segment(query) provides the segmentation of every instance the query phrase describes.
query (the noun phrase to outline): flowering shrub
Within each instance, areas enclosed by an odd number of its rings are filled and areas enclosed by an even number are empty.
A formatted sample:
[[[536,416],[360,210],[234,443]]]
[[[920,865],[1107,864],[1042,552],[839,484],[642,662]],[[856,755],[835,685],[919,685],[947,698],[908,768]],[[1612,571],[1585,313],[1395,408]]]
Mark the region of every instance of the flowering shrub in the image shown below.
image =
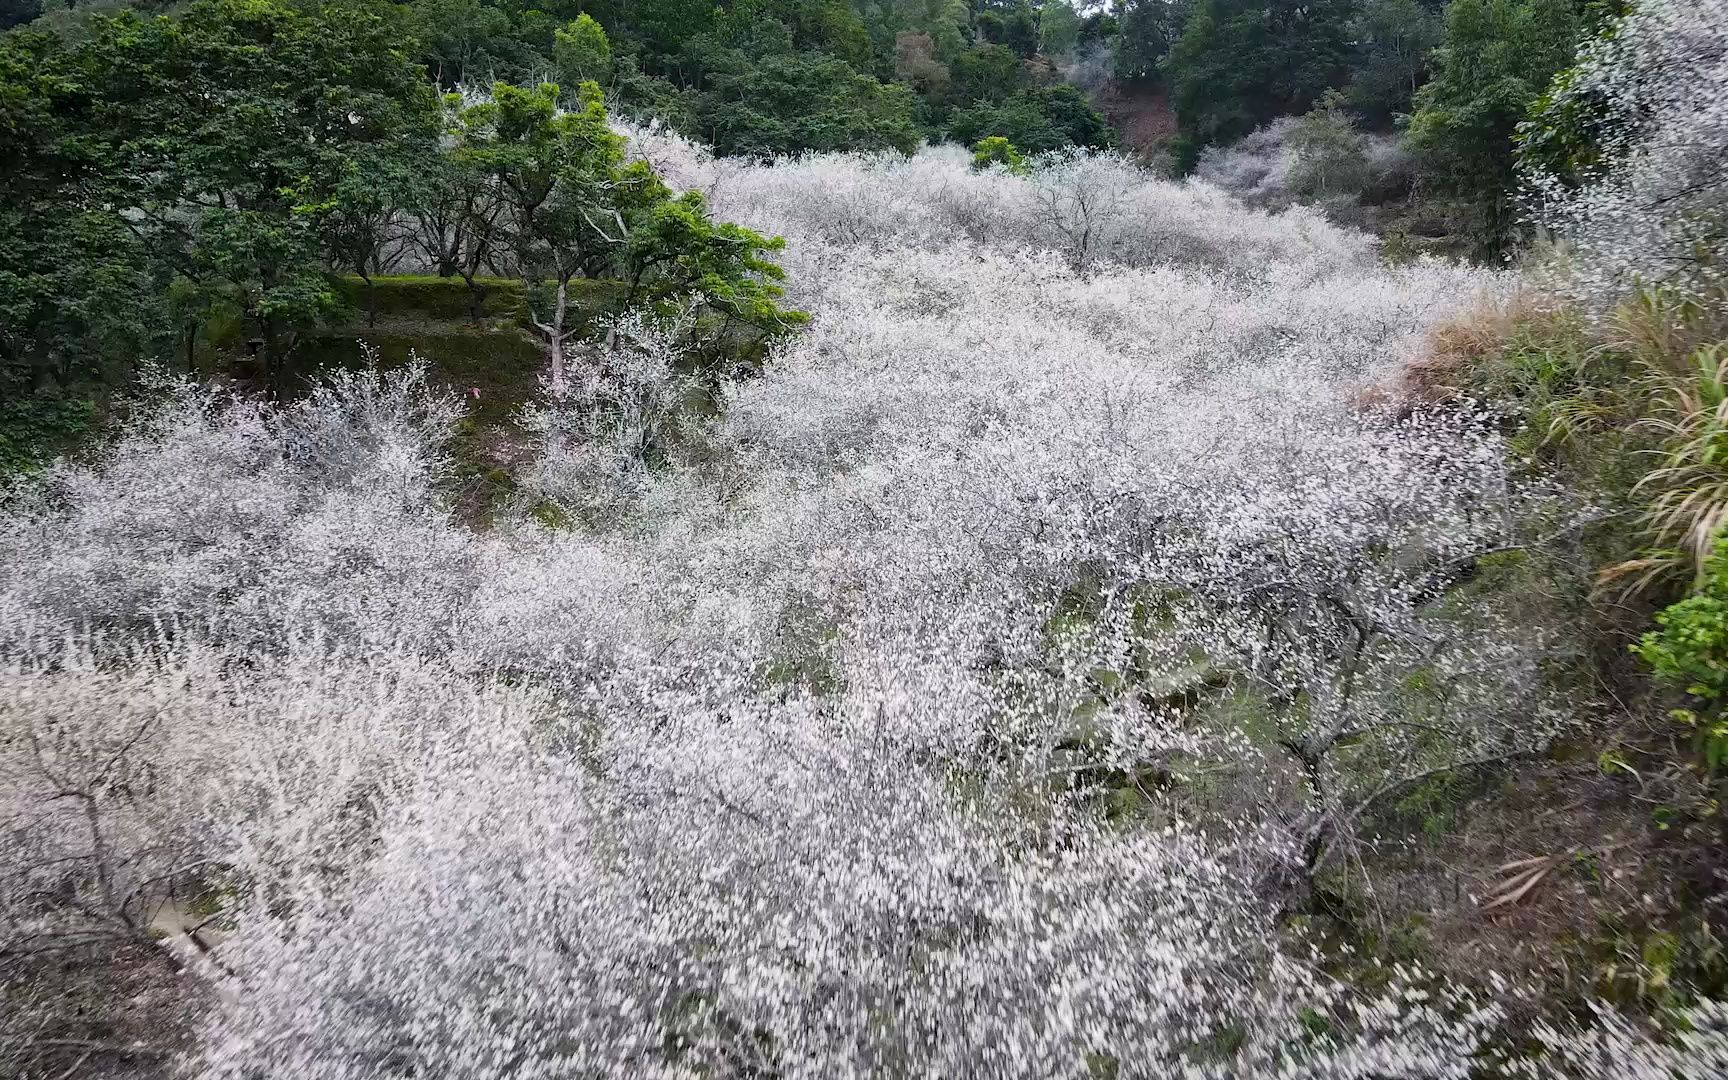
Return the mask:
[[[1280,211],[1298,203],[1322,204],[1339,217],[1368,190],[1397,186],[1399,177],[1411,169],[1395,137],[1361,132],[1343,112],[1330,103],[1299,118],[1279,118],[1226,147],[1209,147],[1201,153],[1194,177],[1231,194],[1256,207]]]
[[[1572,293],[1600,309],[1610,309],[1636,285],[1668,285],[1703,296],[1723,282],[1722,250],[1728,239],[1728,187],[1721,164],[1728,142],[1728,4],[1721,0],[1642,0],[1608,32],[1585,48],[1576,68],[1562,77],[1529,137],[1539,145],[1545,129],[1571,130],[1577,117],[1588,117],[1588,152],[1565,155],[1559,163],[1537,154],[1528,179],[1539,200],[1538,220],[1567,242],[1572,252],[1565,266]]]

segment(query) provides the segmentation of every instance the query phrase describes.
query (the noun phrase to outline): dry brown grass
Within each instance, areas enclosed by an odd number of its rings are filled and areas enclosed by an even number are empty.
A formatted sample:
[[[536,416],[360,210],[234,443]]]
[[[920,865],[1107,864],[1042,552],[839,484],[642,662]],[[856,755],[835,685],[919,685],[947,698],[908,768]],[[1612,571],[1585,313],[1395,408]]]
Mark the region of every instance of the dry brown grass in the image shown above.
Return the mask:
[[[1465,396],[1483,367],[1504,353],[1520,327],[1556,318],[1553,305],[1531,289],[1520,288],[1508,293],[1484,292],[1449,319],[1430,328],[1397,376],[1390,382],[1367,389],[1358,397],[1362,405],[1387,407],[1400,411],[1455,401]]]

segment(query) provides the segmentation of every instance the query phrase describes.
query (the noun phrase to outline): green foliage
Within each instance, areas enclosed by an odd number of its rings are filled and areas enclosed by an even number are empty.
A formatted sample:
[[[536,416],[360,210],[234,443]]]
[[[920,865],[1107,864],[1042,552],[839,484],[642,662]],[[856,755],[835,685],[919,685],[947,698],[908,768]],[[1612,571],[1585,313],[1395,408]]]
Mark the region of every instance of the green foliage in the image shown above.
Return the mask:
[[[1082,25],[1080,17],[1070,0],[1048,0],[1040,7],[1038,27],[1038,51],[1048,57],[1071,57],[1078,49]]]
[[[1328,91],[1313,110],[1306,114],[1293,130],[1289,142],[1297,157],[1291,176],[1291,187],[1305,198],[1315,200],[1341,196],[1354,198],[1360,194],[1371,178],[1363,137],[1343,107],[1343,96],[1336,91]]]
[[[1595,989],[1608,1001],[1658,1014],[1690,1004],[1700,998],[1718,998],[1728,991],[1728,950],[1707,918],[1689,919],[1669,928],[1629,924],[1617,918],[1605,918],[1602,932],[1586,944],[1585,955],[1594,968]]]
[[[396,47],[401,27],[394,9],[362,2],[308,11],[266,0],[198,0],[179,17],[144,20],[128,14],[102,21],[73,58],[74,67],[101,104],[93,122],[106,139],[106,175],[115,186],[115,208],[138,232],[151,255],[193,285],[207,312],[218,306],[236,307],[261,341],[267,365],[279,361],[292,347],[296,335],[331,315],[340,305],[324,274],[320,226],[356,199],[364,200],[408,169],[402,158],[429,154],[436,133],[433,95],[412,62]],[[185,210],[201,208],[190,222]]]
[[[1515,138],[1520,171],[1559,179],[1562,183],[1574,186],[1586,180],[1602,162],[1598,135],[1609,114],[1608,104],[1600,92],[1585,88],[1577,68],[1569,68],[1556,76],[1549,88],[1532,107],[1528,119],[1520,125]],[[1593,0],[1584,6],[1583,20],[1586,36],[1611,34],[1616,20],[1630,10],[1630,0]]]
[[[602,27],[590,15],[583,13],[566,26],[555,31],[553,53],[555,67],[565,84],[575,86],[587,80],[604,84],[610,80],[612,53],[610,42]]]
[[[1728,762],[1728,641],[1728,540],[1721,532],[1720,515],[1704,514],[1692,527],[1707,526],[1712,542],[1691,594],[1656,615],[1656,628],[1645,634],[1632,650],[1647,663],[1658,680],[1682,691],[1692,701],[1689,707],[1674,711],[1674,716],[1694,729],[1699,750],[1708,769],[1715,770]],[[1688,489],[1680,508],[1690,511],[1703,506],[1719,506],[1721,478],[1728,473],[1728,460],[1721,457],[1728,444],[1717,420],[1711,419],[1706,430],[1686,433],[1684,449],[1669,446],[1669,460],[1684,454],[1694,469],[1708,470],[1713,486]],[[1728,350],[1699,350],[1704,356],[1701,382],[1707,384],[1705,392],[1718,409],[1728,396],[1723,393],[1721,362]]]
[[[0,39],[0,182],[7,194],[0,207],[0,323],[0,400],[11,401],[102,377],[109,368],[159,340],[166,331],[166,312],[145,299],[163,284],[163,273],[151,264],[146,249],[111,204],[122,195],[107,145],[90,135],[100,106],[91,99],[68,48],[51,36],[17,32]]]
[[[1018,149],[1007,139],[1000,136],[990,136],[980,140],[974,147],[973,168],[981,170],[996,166],[1004,167],[1011,172],[1019,173],[1025,169],[1025,159]]]
[[[451,88],[475,76],[495,74],[513,74],[523,65],[522,49],[513,37],[511,20],[504,10],[484,0],[417,0],[408,10],[422,61],[440,86]]]
[[[559,109],[559,87],[548,83],[529,90],[496,83],[490,100],[454,110],[455,160],[496,181],[505,204],[504,239],[529,282],[548,280],[566,283],[574,277],[604,277],[613,259],[612,249],[623,242],[622,228],[611,219],[637,199],[661,194],[639,190],[656,182],[649,172],[624,176],[622,140],[609,129],[598,87],[589,82],[578,87],[574,109]]]
[[[1572,0],[1456,0],[1448,10],[1445,44],[1435,56],[1435,77],[1418,92],[1408,143],[1416,151],[1426,176],[1439,190],[1466,199],[1479,249],[1485,256],[1503,252],[1516,238],[1517,221],[1513,200],[1517,185],[1513,140],[1519,126],[1556,75],[1570,64],[1581,23]]]
[[[406,8],[378,0],[193,0],[170,16],[146,17],[132,10],[84,20],[77,36],[22,32],[0,38],[0,177],[9,193],[0,215],[0,381],[9,461],[78,428],[87,406],[149,356],[207,365],[213,351],[253,351],[278,390],[295,348],[364,309],[368,319],[402,319],[405,283],[380,276],[411,217],[416,251],[450,281],[411,287],[439,300],[441,318],[463,303],[472,322],[531,314],[562,336],[581,321],[571,281],[617,281],[615,303],[701,304],[711,316],[779,334],[803,319],[780,308],[774,240],[710,220],[700,196],[674,196],[644,163],[625,163],[596,82],[580,81],[563,109],[554,85],[525,89],[504,83],[481,105],[440,100],[428,75],[454,80],[481,64],[543,70],[548,55],[570,74],[595,74],[633,92],[644,78],[632,57],[617,63],[599,19],[583,10],[500,7],[481,0],[427,0]],[[810,34],[861,40],[851,9],[780,4],[777,10]],[[508,285],[486,275],[506,255],[522,276]],[[885,95],[893,92],[847,68],[847,77]],[[899,143],[917,140],[903,109]],[[693,8],[647,5],[667,17]]]
[[[1117,137],[1076,88],[1065,84],[1025,91],[999,104],[982,103],[957,113],[950,123],[950,132],[960,143],[973,144],[990,137],[1003,137],[1028,154],[1039,154],[1074,146],[1103,149],[1114,145]]]
[[[778,304],[784,272],[770,257],[785,246],[782,239],[764,237],[742,226],[711,221],[702,194],[690,191],[680,197],[659,199],[634,222],[623,255],[621,279],[628,287],[625,305],[643,302],[667,311],[696,298],[708,309],[772,336],[805,324],[809,319],[804,313],[782,309]]]
[[[982,102],[997,103],[1008,99],[1029,86],[1030,77],[1020,57],[1011,50],[1001,45],[984,44],[965,51],[954,57],[952,64],[952,99],[963,104]]]
[[[1156,80],[1160,73],[1160,67],[1183,28],[1182,18],[1183,6],[1163,0],[1123,0],[1115,6],[1115,47],[1112,54],[1117,78],[1136,80]]]
[[[1038,42],[1038,19],[1030,0],[974,0],[974,24],[980,41],[1005,46],[1021,57],[1030,57],[1036,51]]]
[[[96,415],[96,402],[91,394],[72,389],[49,388],[42,391],[0,398],[0,492],[10,477],[33,470],[92,432]]]
[[[1181,132],[1200,145],[1230,141],[1277,116],[1305,111],[1327,89],[1345,82],[1349,49],[1348,20],[1353,6],[1343,0],[1198,0],[1164,63]]]
[[[1647,527],[1658,546],[1687,550],[1698,560],[1700,576],[1707,575],[1707,557],[1728,519],[1728,341],[1701,345],[1683,353],[1673,365],[1654,369],[1643,383],[1650,403],[1645,424],[1662,438],[1655,466],[1638,484],[1649,500],[1644,515]]]
[[[1388,123],[1411,108],[1415,95],[1427,76],[1431,53],[1444,39],[1444,19],[1436,6],[1413,0],[1364,0],[1351,25],[1351,35],[1356,44],[1348,93],[1349,105],[1374,123]]]
[[[803,324],[804,315],[779,308],[781,270],[769,256],[781,243],[738,226],[712,222],[700,192],[674,196],[643,161],[625,161],[622,139],[609,129],[599,87],[590,81],[577,88],[575,109],[559,109],[559,87],[546,83],[530,91],[499,83],[488,101],[466,106],[452,100],[453,157],[464,167],[493,180],[503,204],[497,238],[515,257],[530,325],[543,337],[553,384],[562,384],[563,346],[579,326],[572,319],[572,282],[580,280],[614,280],[624,283],[622,306],[678,307],[692,304],[773,335]]]
[[[266,0],[195,0],[173,17],[144,18],[130,11],[91,20],[76,41],[18,33],[0,43],[0,174],[10,195],[0,215],[0,244],[9,254],[0,281],[0,383],[10,396],[123,380],[139,357],[191,350],[201,325],[239,319],[270,367],[280,363],[301,333],[341,311],[325,270],[331,260],[363,271],[376,248],[384,198],[414,171],[406,160],[430,151],[435,135],[432,95],[417,67],[400,48],[400,12],[368,1],[317,8]]]
[[[883,84],[839,60],[817,54],[788,54],[767,57],[738,71],[716,74],[699,98],[697,109],[699,129],[720,153],[765,157],[811,150],[822,151],[850,149],[912,151],[920,141],[912,92],[901,84]]]
[[[42,13],[41,0],[0,0],[0,32],[34,19]]]

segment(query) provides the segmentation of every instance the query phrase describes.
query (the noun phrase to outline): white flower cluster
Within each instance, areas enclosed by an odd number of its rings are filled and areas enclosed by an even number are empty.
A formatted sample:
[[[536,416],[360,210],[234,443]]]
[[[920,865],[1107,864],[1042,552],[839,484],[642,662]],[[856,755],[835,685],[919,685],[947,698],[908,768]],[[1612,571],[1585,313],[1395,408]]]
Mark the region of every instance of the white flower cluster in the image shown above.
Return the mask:
[[[1305,165],[1299,145],[1302,120],[1294,117],[1280,117],[1226,147],[1208,147],[1202,152],[1195,169],[1194,178],[1221,189],[1255,207],[1279,210],[1301,202],[1320,202],[1325,195],[1349,203],[1361,192],[1347,190],[1332,192],[1314,190],[1313,165]],[[1358,184],[1396,185],[1401,177],[1407,178],[1412,166],[1396,135],[1352,131],[1361,155],[1353,180]]]
[[[1608,33],[1585,49],[1577,68],[1549,110],[1555,117],[1584,117],[1599,145],[1599,164],[1572,190],[1560,178],[1539,172],[1528,178],[1542,205],[1537,219],[1571,246],[1566,268],[1574,294],[1595,305],[1611,307],[1632,286],[1666,284],[1688,291],[1724,281],[1722,253],[1728,242],[1728,177],[1722,162],[1728,151],[1728,0],[1640,0]]]
[[[1028,177],[974,172],[947,150],[899,160],[828,156],[758,167],[716,162],[687,144],[639,133],[637,147],[740,221],[787,235],[793,288],[816,320],[754,379],[721,387],[718,416],[685,425],[678,331],[628,319],[574,366],[576,390],[542,412],[547,451],[525,486],[582,523],[553,530],[527,513],[480,534],[454,522],[438,485],[455,410],[420,371],[340,377],[304,403],[272,407],[176,389],[90,465],[63,464],[0,514],[0,862],[0,953],[101,934],[166,939],[211,988],[192,1074],[243,1077],[894,1076],[1464,1077],[1490,1057],[1499,1012],[1401,971],[1370,995],[1333,981],[1278,927],[1278,907],[1381,795],[1426,772],[1536,748],[1572,716],[1547,699],[1541,669],[1564,655],[1565,623],[1471,588],[1490,560],[1566,524],[1564,499],[1508,480],[1499,440],[1471,416],[1382,416],[1353,406],[1351,392],[1392,372],[1415,333],[1498,278],[1441,264],[1376,268],[1363,241],[1304,214],[1253,214],[1212,191],[1160,184],[1113,157],[1052,160]]]

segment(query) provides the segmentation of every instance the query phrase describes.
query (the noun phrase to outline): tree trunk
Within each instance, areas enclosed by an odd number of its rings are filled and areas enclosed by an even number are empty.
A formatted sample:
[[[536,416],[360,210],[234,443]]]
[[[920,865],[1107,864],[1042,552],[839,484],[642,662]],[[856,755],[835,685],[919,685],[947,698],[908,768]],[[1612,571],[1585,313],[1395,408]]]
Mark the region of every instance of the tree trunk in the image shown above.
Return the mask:
[[[483,320],[485,298],[488,290],[486,286],[478,284],[476,280],[477,273],[473,270],[463,268],[458,271],[463,279],[469,291],[470,322],[478,326]]]
[[[555,400],[563,399],[566,389],[563,346],[566,334],[565,329],[568,301],[568,281],[560,280],[557,290],[554,311],[550,325],[543,328],[548,338],[548,354],[551,392]]]
[[[369,328],[376,326],[376,291],[375,284],[370,276],[362,266],[358,271],[364,283],[367,309],[367,324]]]

